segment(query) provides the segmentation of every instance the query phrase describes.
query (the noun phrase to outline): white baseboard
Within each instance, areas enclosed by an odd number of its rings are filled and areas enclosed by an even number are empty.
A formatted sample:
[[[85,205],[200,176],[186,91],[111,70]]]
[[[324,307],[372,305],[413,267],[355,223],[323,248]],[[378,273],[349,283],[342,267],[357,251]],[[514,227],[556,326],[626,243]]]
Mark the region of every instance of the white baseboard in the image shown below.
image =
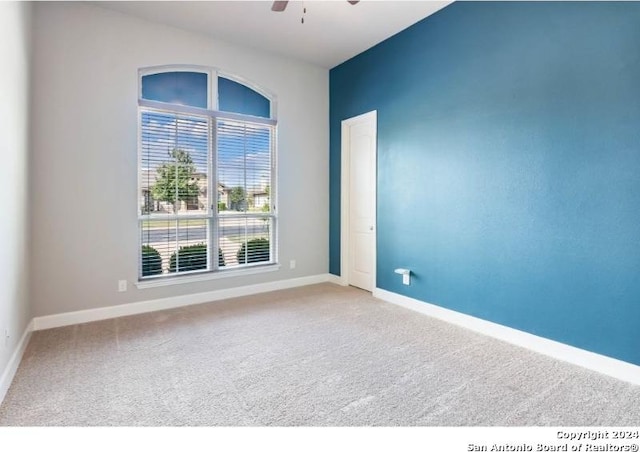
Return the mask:
[[[328,274],[328,278],[327,282],[330,282],[336,284],[336,285],[347,286],[346,280],[343,277],[332,274]]]
[[[381,289],[377,288],[373,290],[373,296],[380,299],[471,330],[533,351],[613,377],[633,384],[640,385],[640,366],[588,351],[508,327],[444,308],[425,302]]]
[[[0,405],[1,405],[11,384],[19,366],[33,330],[33,320],[31,320],[26,327],[20,340],[5,369],[0,377]]]
[[[256,294],[326,282],[334,282],[333,275],[322,274],[311,276],[226,289],[145,301],[93,309],[77,311],[33,318],[33,330],[41,330],[113,318],[150,312],[221,300],[231,298]]]

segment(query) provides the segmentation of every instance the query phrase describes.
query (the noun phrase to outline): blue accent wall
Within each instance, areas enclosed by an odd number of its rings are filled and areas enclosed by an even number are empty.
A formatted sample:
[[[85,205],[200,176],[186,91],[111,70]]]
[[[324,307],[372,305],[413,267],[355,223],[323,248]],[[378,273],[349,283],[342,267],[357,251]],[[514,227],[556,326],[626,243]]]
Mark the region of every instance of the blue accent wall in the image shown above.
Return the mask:
[[[371,110],[378,110],[378,238],[377,287],[632,363],[640,365],[640,3],[630,2],[457,2],[330,71],[331,174],[330,211],[330,272],[340,274],[340,121]],[[414,272],[411,286],[404,286],[392,269],[405,266]]]

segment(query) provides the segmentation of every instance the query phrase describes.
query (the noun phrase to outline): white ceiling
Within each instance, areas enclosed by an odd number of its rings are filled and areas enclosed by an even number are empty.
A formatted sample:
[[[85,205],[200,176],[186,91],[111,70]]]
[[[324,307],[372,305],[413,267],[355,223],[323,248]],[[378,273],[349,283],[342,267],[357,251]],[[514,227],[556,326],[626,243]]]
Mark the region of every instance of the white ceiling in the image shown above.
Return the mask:
[[[271,12],[271,1],[236,1],[102,1],[95,4],[148,20],[208,35],[214,38],[299,59],[328,68],[332,68],[439,10],[451,2],[447,1],[381,1],[363,0],[353,6],[344,0],[322,1],[290,1],[284,12]],[[302,25],[303,3],[306,8],[305,21]]]

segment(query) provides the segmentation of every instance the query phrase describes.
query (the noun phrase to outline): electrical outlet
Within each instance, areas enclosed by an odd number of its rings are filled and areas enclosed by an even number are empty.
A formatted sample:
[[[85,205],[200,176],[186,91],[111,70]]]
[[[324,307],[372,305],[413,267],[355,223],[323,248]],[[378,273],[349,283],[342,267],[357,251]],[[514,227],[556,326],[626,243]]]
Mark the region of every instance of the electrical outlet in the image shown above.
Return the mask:
[[[123,292],[127,291],[127,280],[119,280],[118,283],[118,290],[119,292]]]
[[[7,346],[9,342],[10,336],[8,328],[7,330],[6,328],[4,332],[5,338],[5,346]]]
[[[296,267],[296,260],[290,260],[290,269],[295,269]]]

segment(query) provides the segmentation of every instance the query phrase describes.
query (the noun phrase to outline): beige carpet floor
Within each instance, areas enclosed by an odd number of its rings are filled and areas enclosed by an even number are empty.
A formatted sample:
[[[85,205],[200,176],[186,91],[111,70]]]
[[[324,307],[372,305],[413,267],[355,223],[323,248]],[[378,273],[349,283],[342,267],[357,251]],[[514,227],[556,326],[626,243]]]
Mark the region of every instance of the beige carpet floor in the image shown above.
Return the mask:
[[[640,426],[640,387],[542,356],[378,300],[358,289],[323,284],[306,287],[43,331],[33,335],[13,383],[0,409],[0,425],[151,426],[330,426],[479,426]]]

